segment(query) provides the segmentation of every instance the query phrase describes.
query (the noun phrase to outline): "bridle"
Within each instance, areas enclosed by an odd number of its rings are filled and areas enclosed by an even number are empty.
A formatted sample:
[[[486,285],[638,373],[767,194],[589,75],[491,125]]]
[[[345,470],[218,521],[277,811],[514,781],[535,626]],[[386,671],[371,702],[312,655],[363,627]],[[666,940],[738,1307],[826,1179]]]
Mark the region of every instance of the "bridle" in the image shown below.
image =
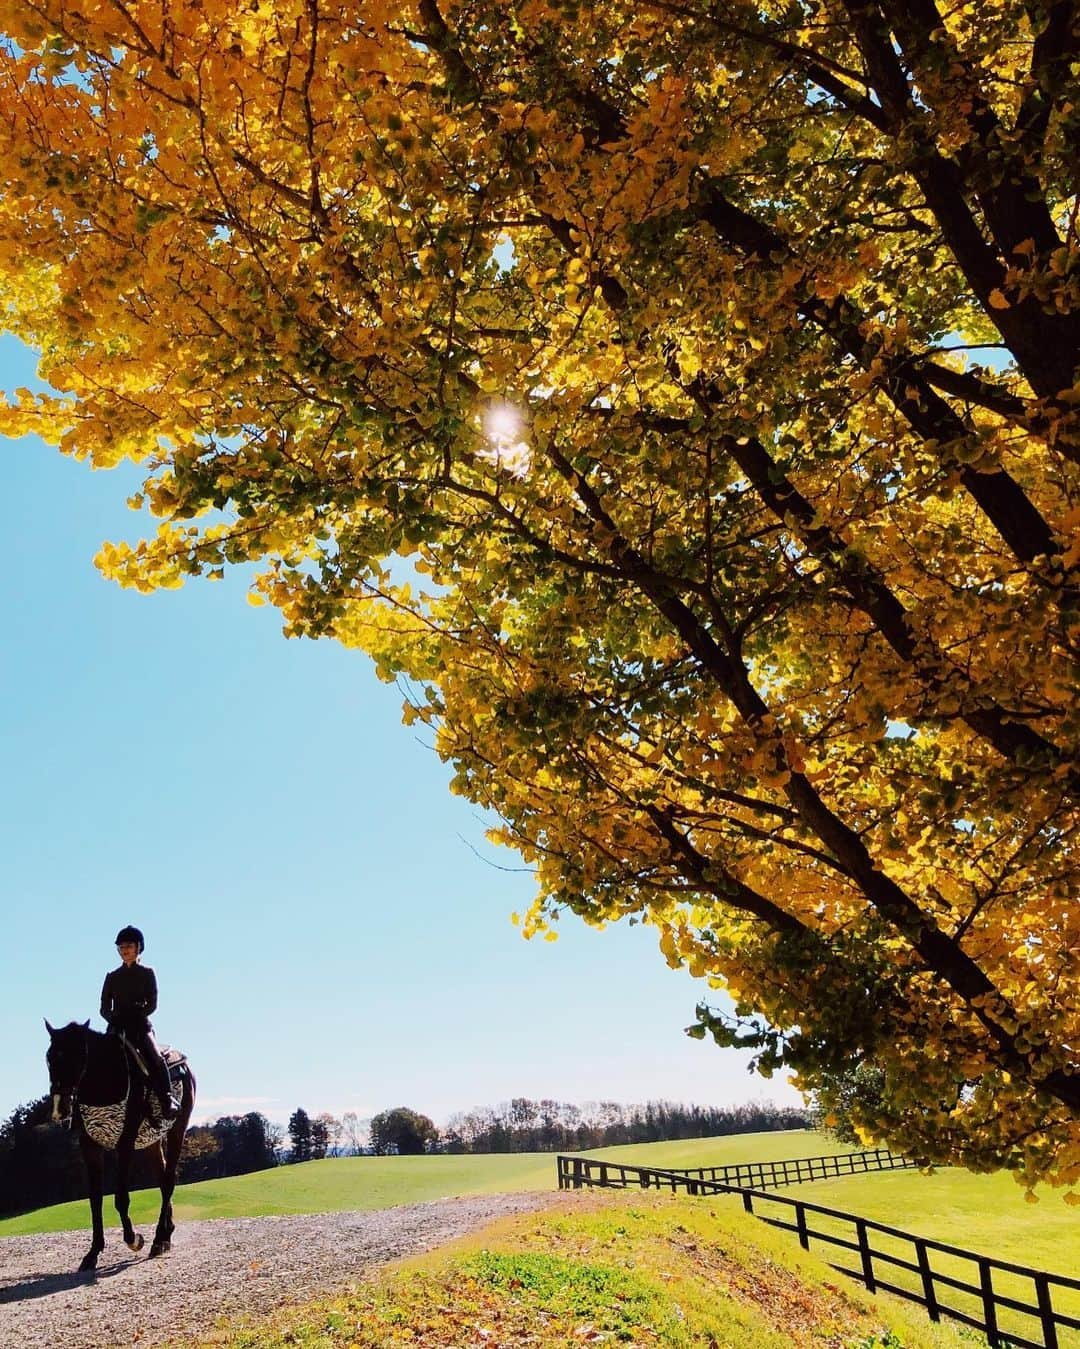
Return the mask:
[[[50,1093],[52,1104],[51,1120],[62,1124],[66,1128],[70,1128],[72,1123],[75,1099],[87,1066],[87,1041],[85,1028],[83,1028],[82,1043],[83,1050],[77,1073],[71,1082],[62,1082],[58,1081],[53,1063],[56,1045],[54,1040],[47,1055],[47,1064],[50,1075]]]

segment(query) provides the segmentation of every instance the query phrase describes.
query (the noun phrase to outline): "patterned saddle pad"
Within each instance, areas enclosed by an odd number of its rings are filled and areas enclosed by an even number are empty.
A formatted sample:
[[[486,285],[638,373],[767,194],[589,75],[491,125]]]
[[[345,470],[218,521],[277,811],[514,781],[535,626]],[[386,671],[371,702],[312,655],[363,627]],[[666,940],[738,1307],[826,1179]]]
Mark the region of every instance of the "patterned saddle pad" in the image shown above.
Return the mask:
[[[127,1108],[127,1095],[123,1100],[104,1106],[85,1105],[79,1101],[78,1107],[83,1126],[90,1138],[105,1148],[112,1149],[117,1146],[122,1132]],[[135,1140],[135,1149],[142,1149],[158,1143],[170,1130],[174,1121],[161,1119],[160,1104],[154,1091],[147,1091],[144,1112]],[[187,1058],[181,1051],[171,1046],[165,1045],[158,1047],[168,1068],[171,1083],[178,1086],[182,1081]],[[125,1046],[138,1076],[144,1080],[147,1075],[142,1057],[124,1040]]]
[[[78,1108],[83,1126],[89,1137],[103,1147],[110,1149],[116,1148],[122,1133],[127,1104],[126,1100],[103,1106],[92,1106],[79,1103]],[[175,1121],[163,1121],[157,1114],[157,1103],[154,1099],[154,1116],[141,1120],[135,1141],[135,1149],[142,1149],[158,1143],[169,1131]]]

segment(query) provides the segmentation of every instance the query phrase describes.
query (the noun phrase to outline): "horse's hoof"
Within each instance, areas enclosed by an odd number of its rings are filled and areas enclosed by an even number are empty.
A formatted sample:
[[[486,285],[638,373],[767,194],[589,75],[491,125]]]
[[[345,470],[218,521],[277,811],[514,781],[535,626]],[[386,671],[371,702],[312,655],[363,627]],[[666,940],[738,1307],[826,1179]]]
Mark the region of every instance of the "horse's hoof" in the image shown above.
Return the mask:
[[[135,1252],[141,1251],[145,1243],[143,1235],[136,1233],[134,1238],[126,1243],[131,1250]]]
[[[167,1241],[162,1242],[155,1242],[152,1246],[150,1251],[149,1258],[154,1258],[162,1254],[168,1253],[171,1249],[171,1243]]]
[[[97,1262],[98,1256],[96,1252],[92,1252],[84,1256],[79,1266],[79,1272],[89,1272],[95,1270]]]

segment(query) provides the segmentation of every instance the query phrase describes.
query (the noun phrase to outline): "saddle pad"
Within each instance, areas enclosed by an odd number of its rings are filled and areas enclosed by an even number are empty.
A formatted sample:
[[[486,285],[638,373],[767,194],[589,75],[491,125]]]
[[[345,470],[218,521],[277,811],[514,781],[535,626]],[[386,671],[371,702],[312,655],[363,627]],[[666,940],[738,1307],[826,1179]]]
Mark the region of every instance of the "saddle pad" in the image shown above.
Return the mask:
[[[78,1104],[81,1121],[88,1136],[102,1147],[113,1149],[117,1146],[123,1128],[126,1105],[125,1101],[99,1107]],[[168,1133],[173,1121],[143,1119],[140,1124],[135,1141],[135,1149],[142,1149],[156,1144]]]

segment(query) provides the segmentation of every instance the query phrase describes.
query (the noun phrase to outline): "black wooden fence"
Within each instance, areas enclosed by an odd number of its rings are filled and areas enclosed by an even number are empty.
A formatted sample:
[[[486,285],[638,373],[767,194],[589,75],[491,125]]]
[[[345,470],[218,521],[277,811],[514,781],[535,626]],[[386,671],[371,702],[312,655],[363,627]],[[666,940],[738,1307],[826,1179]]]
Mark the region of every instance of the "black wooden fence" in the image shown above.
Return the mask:
[[[797,1159],[732,1164],[705,1168],[668,1168],[662,1174],[711,1181],[739,1188],[763,1189],[875,1171],[911,1168],[919,1164],[885,1149],[876,1149],[848,1153]],[[643,1185],[637,1176],[648,1168],[620,1168],[617,1164],[565,1156],[559,1158],[559,1188],[579,1188],[580,1183],[598,1183],[605,1186]],[[588,1162],[590,1166],[605,1169],[610,1178],[591,1182],[576,1182],[572,1163]],[[617,1175],[621,1170],[634,1173],[630,1179]],[[568,1164],[564,1175],[563,1161]]]
[[[811,1238],[852,1253],[847,1264],[830,1261],[834,1268],[864,1283],[869,1291],[885,1290],[925,1306],[933,1321],[944,1315],[985,1332],[991,1344],[1022,1349],[1061,1349],[1080,1340],[1068,1331],[1080,1331],[1080,1281],[984,1256],[846,1213],[701,1173],[735,1168],[705,1168],[691,1171],[638,1167],[561,1154],[557,1159],[560,1189],[590,1186],[684,1189],[691,1194],[740,1193],[745,1209],[770,1224],[796,1233],[804,1249],[809,1249]],[[761,1211],[770,1204],[781,1211],[779,1215]],[[894,1169],[886,1165],[867,1165],[866,1170]],[[848,1170],[826,1174],[853,1174]]]

